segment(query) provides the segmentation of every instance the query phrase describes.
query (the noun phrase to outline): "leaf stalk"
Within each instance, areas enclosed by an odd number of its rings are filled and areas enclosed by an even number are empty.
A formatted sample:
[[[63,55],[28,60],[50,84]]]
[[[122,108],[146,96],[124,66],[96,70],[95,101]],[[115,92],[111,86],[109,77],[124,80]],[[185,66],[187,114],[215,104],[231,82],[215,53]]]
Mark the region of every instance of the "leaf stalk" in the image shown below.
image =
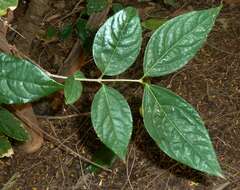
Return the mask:
[[[83,82],[95,82],[99,83],[108,82],[126,82],[139,83],[143,84],[143,83],[142,79],[104,79],[100,78],[96,79],[84,78],[75,78],[75,80]],[[55,74],[48,73],[49,76],[54,78],[63,79],[65,80],[69,77],[59,75],[55,75]]]

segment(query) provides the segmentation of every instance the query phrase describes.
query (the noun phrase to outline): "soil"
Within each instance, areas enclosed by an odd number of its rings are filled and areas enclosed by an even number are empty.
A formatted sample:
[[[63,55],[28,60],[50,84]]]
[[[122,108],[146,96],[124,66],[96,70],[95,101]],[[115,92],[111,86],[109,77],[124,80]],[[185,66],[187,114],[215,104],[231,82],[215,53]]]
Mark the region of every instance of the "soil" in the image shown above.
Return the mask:
[[[139,113],[141,102],[142,90],[137,86],[115,85],[124,95],[130,104],[134,117],[134,133],[129,149],[127,163],[117,160],[112,167],[112,172],[104,171],[97,174],[88,173],[85,168],[88,164],[70,151],[67,147],[89,159],[101,144],[97,138],[92,128],[89,113],[92,99],[99,86],[90,84],[86,85],[81,99],[73,106],[67,106],[63,104],[63,100],[59,94],[52,97],[44,99],[34,104],[34,108],[42,128],[45,132],[45,142],[40,150],[32,154],[27,154],[21,151],[16,143],[14,157],[0,160],[0,186],[4,189],[35,190],[80,190],[84,189],[103,190],[118,190],[122,189],[151,190],[240,190],[240,82],[240,7],[237,3],[225,6],[217,20],[217,23],[204,46],[190,63],[178,72],[161,78],[154,78],[151,82],[168,87],[191,103],[199,112],[205,122],[224,173],[226,179],[213,177],[191,169],[174,161],[163,153],[159,149],[144,130],[142,119]],[[50,23],[58,27],[70,22],[74,22],[82,10],[72,11],[79,1],[75,0],[66,1],[62,0],[40,0],[46,3],[46,7],[41,7],[45,12],[30,12],[36,16],[29,18],[29,13],[30,5],[28,1],[21,1],[19,8],[15,12],[15,20],[12,26],[26,38],[18,36],[14,31],[10,31],[8,37],[10,42],[49,72],[58,73],[76,40],[76,36],[73,35],[65,41],[46,42],[41,36],[46,30]],[[164,17],[186,11],[211,7],[218,3],[214,1],[190,1],[180,2],[180,6],[175,8],[155,5],[149,14],[143,14],[147,10],[146,4],[130,1],[141,10],[141,16],[145,19],[152,16]],[[81,68],[87,76],[98,78],[99,74],[90,56],[86,56],[85,65]],[[138,78],[142,71],[141,67],[143,54],[140,55],[136,63],[123,77]],[[149,32],[145,32],[143,49],[148,39]],[[61,103],[56,103],[56,96]],[[53,118],[48,116],[61,116]]]

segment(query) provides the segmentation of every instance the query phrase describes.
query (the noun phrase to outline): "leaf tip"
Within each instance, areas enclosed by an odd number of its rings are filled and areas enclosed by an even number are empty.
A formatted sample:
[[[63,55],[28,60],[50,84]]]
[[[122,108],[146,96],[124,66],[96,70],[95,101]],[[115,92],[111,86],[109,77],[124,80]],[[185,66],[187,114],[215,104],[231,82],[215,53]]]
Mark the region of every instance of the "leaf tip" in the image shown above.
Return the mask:
[[[218,7],[218,8],[220,11],[223,7],[223,3],[221,3]]]
[[[125,154],[122,158],[121,156],[120,159],[124,162],[122,163],[126,164],[126,158]]]
[[[223,4],[220,4],[219,6],[209,9],[212,10],[213,16],[216,17],[218,16],[220,12],[223,7]]]
[[[226,177],[222,174],[221,170],[220,172],[217,172],[216,175],[217,176],[221,178],[226,180]]]
[[[217,12],[218,15],[219,13],[223,7],[223,4],[220,4],[217,8],[216,6]]]
[[[125,150],[119,151],[114,151],[112,148],[111,150],[122,160],[125,165],[126,163],[126,156],[127,152],[126,154],[127,150],[127,147]]]
[[[128,15],[129,13],[129,16],[133,17],[138,15],[138,12],[136,8],[130,6],[124,9],[125,10]]]

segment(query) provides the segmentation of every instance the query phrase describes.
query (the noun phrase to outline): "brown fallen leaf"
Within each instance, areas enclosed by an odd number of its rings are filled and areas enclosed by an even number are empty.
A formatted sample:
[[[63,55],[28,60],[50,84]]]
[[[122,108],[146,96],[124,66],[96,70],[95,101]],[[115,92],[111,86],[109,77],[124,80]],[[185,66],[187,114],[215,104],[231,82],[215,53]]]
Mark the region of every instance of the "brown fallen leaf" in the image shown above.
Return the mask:
[[[18,118],[23,121],[25,129],[27,130],[30,136],[30,139],[26,142],[18,147],[20,148],[20,149],[27,153],[33,153],[40,149],[43,144],[43,136],[41,132],[38,127],[39,125],[38,121],[33,111],[32,106],[30,103],[28,104],[11,106],[11,109]],[[30,121],[32,122],[27,122]]]
[[[95,13],[91,15],[90,16],[89,21],[88,19],[87,26],[92,30],[97,30],[104,22],[107,18],[107,16],[110,10],[111,6],[110,5],[106,7],[103,11],[96,13]]]
[[[63,67],[59,70],[59,74],[67,76],[69,76],[73,74],[77,71],[80,70],[85,63],[84,62],[85,57],[84,55],[83,48],[82,48],[80,40],[78,39],[75,43],[70,52],[68,56],[65,61],[64,60]],[[63,82],[62,80],[61,82]]]

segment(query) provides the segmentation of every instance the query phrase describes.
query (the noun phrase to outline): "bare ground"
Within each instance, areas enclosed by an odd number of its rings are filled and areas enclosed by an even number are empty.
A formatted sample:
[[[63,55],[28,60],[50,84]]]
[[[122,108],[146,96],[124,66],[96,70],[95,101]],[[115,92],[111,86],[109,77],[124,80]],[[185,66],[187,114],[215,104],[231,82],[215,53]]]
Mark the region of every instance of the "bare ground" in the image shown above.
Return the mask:
[[[63,144],[89,159],[100,144],[92,128],[88,113],[94,93],[100,87],[96,85],[86,85],[83,97],[74,107],[66,106],[55,106],[54,98],[45,99],[35,105],[36,114],[43,115],[39,119],[42,128],[46,133],[44,146],[37,152],[33,154],[25,154],[16,147],[14,157],[0,160],[0,185],[5,186],[11,184],[9,189],[27,190],[32,189],[58,189],[95,189],[107,189],[118,190],[122,189],[157,190],[223,190],[222,184],[229,183],[225,190],[240,190],[240,125],[239,121],[240,111],[240,28],[240,7],[236,6],[232,7],[226,6],[219,17],[216,26],[210,35],[206,44],[194,59],[181,70],[169,76],[152,80],[153,83],[164,85],[183,97],[196,107],[205,122],[208,129],[225,176],[226,180],[214,177],[195,171],[172,160],[159,150],[155,144],[149,137],[143,127],[142,119],[139,113],[141,102],[142,90],[135,85],[127,86],[116,86],[127,98],[132,108],[135,127],[128,155],[127,164],[122,163],[119,159],[115,163],[111,172],[103,171],[96,175],[88,173],[85,169],[87,163],[82,161],[60,144]],[[29,32],[25,30],[25,22],[30,22],[26,15],[28,4],[22,5],[16,12],[17,16],[14,25],[27,39],[23,39],[13,32],[9,33],[9,40],[16,45],[18,49],[27,54],[39,64],[50,72],[57,73],[75,41],[75,35],[65,42],[58,41],[51,43],[44,42],[39,36],[39,29],[45,32],[47,19],[53,15],[61,14],[54,24],[60,25],[65,22],[74,20],[79,13],[71,13],[77,1],[66,1],[64,10],[52,0],[47,3],[51,12],[45,13],[43,17],[37,18],[35,25]],[[86,60],[87,64],[81,69],[89,76],[98,76],[98,72],[90,57]],[[137,78],[141,72],[142,56],[140,56],[134,67],[123,77]],[[197,9],[211,7],[212,3],[189,1],[183,9],[189,8]],[[154,14],[163,15],[171,14],[176,10],[167,8],[156,8]],[[47,115],[62,115],[58,118],[51,118]],[[72,15],[62,20],[61,19],[70,13]],[[145,41],[148,39],[145,34]],[[73,113],[75,117],[70,117]]]

